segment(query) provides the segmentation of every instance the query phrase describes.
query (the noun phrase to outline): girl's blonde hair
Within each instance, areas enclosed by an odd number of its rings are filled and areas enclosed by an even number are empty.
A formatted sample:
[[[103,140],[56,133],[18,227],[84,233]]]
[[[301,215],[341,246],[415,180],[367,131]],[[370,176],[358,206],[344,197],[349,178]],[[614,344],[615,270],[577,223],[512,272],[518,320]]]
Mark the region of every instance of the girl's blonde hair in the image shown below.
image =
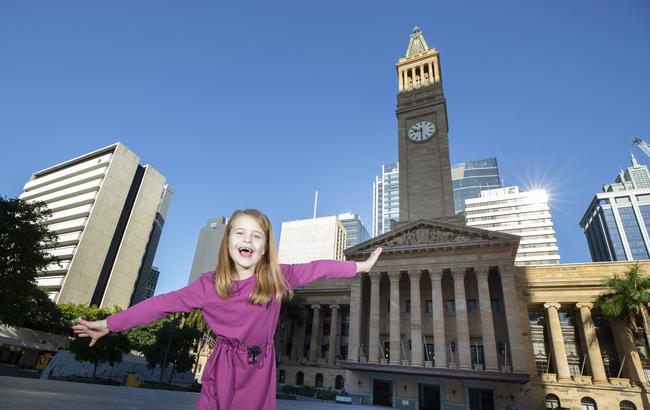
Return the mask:
[[[249,296],[249,303],[259,305],[268,304],[274,295],[276,299],[280,303],[285,293],[290,300],[293,296],[293,290],[282,273],[277,258],[274,237],[271,224],[267,216],[257,209],[235,210],[226,226],[225,234],[220,246],[217,265],[215,271],[215,285],[217,292],[222,299],[230,298],[234,282],[238,279],[235,264],[229,253],[229,238],[233,223],[238,216],[247,215],[255,219],[262,228],[266,238],[266,251],[255,267],[254,272],[256,279],[256,287]]]

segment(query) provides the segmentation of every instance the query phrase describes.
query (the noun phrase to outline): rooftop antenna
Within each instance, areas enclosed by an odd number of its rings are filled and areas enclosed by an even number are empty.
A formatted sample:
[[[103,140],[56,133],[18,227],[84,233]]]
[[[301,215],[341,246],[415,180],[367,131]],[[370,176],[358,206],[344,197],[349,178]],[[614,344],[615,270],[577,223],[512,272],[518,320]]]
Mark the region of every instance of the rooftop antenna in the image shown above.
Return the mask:
[[[313,217],[315,220],[317,211],[318,193],[318,190],[316,190],[315,193],[314,204],[313,213]]]

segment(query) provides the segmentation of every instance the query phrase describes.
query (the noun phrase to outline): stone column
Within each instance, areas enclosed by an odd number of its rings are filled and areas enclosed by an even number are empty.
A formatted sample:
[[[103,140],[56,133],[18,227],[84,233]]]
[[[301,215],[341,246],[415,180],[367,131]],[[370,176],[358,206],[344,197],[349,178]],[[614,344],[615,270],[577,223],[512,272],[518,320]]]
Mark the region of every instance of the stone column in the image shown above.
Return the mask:
[[[356,278],[351,282],[350,289],[350,321],[349,326],[348,349],[347,357],[349,362],[359,362],[359,352],[361,321],[361,307],[362,295],[363,273],[358,273]]]
[[[432,67],[432,63],[430,60],[428,63],[428,70],[429,80],[430,84],[434,83],[434,76]]]
[[[509,341],[508,345],[511,355],[511,363],[513,371],[523,373],[528,373],[529,369],[527,368],[528,358],[526,355],[522,333],[522,329],[527,329],[527,323],[522,322],[522,317],[519,303],[513,265],[508,264],[499,266],[499,274],[500,274],[508,332]],[[507,348],[505,353],[507,355]]]
[[[464,280],[465,272],[465,268],[453,268],[452,271],[454,282],[455,307],[457,340],[456,347],[458,354],[458,365],[460,369],[472,369],[471,356],[469,336],[469,332],[466,297]]]
[[[605,372],[604,366],[595,328],[591,314],[592,303],[577,303],[576,306],[579,310],[581,322],[587,350],[592,376],[595,383],[608,383],[608,379]]]
[[[485,370],[494,371],[499,370],[493,319],[493,315],[491,305],[491,299],[488,282],[489,270],[489,266],[480,266],[475,268],[475,273],[477,280],[479,300],[479,305],[481,325],[485,362]]]
[[[311,333],[311,337],[309,357],[310,361],[313,362],[317,361],[320,355],[320,348],[319,331],[321,325],[320,320],[320,311],[321,305],[315,304],[310,306],[313,310],[313,316]]]
[[[440,78],[439,61],[437,57],[434,60],[433,65],[435,82],[440,82]]]
[[[444,305],[441,282],[443,273],[442,270],[432,270],[429,272],[432,285],[432,303],[434,343],[435,367],[438,368],[447,368],[447,357],[446,359],[447,346],[445,334],[444,313]]]
[[[368,363],[378,363],[380,349],[379,348],[380,306],[380,284],[381,272],[373,272],[375,271],[369,273],[371,284],[369,326],[369,343],[368,350],[369,354]]]
[[[632,332],[629,326],[623,322],[616,320],[610,320],[616,348],[619,358],[619,362],[623,366],[622,377],[626,377],[640,385],[645,386],[647,390],[648,383],[637,348],[636,348]]]
[[[561,306],[559,303],[548,303],[544,304],[545,309],[546,307],[548,320],[550,337],[552,344],[552,350],[557,373],[558,380],[570,380],[571,378],[566,353],[558,311]]]
[[[392,271],[388,273],[390,281],[390,325],[389,329],[390,345],[390,359],[389,363],[395,365],[400,365],[401,350],[400,321],[400,306],[399,289],[400,271]]]
[[[340,305],[336,304],[331,306],[331,311],[330,334],[328,362],[331,363],[336,363],[336,358],[338,343],[339,311]]]
[[[409,271],[408,273],[410,281],[411,319],[411,366],[424,366],[423,357],[422,326],[421,309],[421,301],[420,286],[421,272],[418,270],[414,271]]]
[[[294,325],[294,332],[293,336],[291,358],[296,361],[300,360],[302,356],[302,352],[304,340],[303,338],[304,332],[304,324],[299,323],[295,322]]]
[[[403,72],[402,70],[398,70],[399,84],[399,91],[403,91],[404,85]]]

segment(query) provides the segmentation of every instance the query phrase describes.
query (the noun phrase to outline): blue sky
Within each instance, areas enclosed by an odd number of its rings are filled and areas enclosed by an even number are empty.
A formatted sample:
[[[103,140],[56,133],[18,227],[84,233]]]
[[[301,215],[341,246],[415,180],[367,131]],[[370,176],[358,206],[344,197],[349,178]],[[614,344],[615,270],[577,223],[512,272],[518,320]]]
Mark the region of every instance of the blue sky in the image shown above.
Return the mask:
[[[287,2],[51,1],[5,1],[0,4],[0,176],[0,195],[17,196],[32,172],[120,140],[166,176],[176,191],[155,261],[162,271],[157,294],[183,286],[187,280],[199,231],[209,217],[229,214],[236,208],[258,207],[269,215],[278,235],[282,221],[311,217],[314,190],[319,189],[319,216],[348,211],[359,213],[369,226],[371,215],[371,184],[382,163],[397,160],[395,105],[397,89],[396,62],[405,53],[412,27],[419,24],[428,43],[441,52],[443,83],[448,105],[451,163],[496,155],[505,184],[527,188],[544,187],[550,190],[552,211],[563,263],[590,261],[587,245],[578,223],[594,194],[628,164],[631,150],[643,164],[649,159],[629,142],[634,135],[650,139],[650,3],[632,0],[623,2],[605,1],[483,1],[409,3],[368,1]]]

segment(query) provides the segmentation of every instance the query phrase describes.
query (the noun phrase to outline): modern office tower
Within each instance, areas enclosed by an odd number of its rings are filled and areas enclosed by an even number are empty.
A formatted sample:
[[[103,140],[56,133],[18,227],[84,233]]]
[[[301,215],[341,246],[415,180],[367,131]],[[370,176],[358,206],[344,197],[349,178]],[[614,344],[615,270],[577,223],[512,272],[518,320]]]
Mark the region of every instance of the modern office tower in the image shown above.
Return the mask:
[[[382,172],[380,176],[377,176],[373,185],[373,217],[372,236],[374,237],[387,232],[391,229],[390,219],[399,220],[399,163],[382,164]]]
[[[365,226],[360,219],[359,215],[351,213],[343,213],[338,215],[338,219],[342,224],[346,232],[346,240],[345,249],[367,240],[371,238]]]
[[[625,261],[645,259],[649,259],[650,243],[650,174],[646,165],[640,165],[632,155],[632,165],[626,169],[621,171],[612,184],[603,184],[603,193],[597,193],[581,220],[580,225],[586,236],[593,262],[608,261]]]
[[[459,213],[465,210],[465,200],[480,197],[481,191],[485,190],[501,188],[501,182],[499,174],[497,160],[495,157],[469,161],[454,165],[451,169],[451,173],[455,212]]]
[[[158,237],[156,220],[164,221],[172,191],[166,184],[165,177],[150,165],[140,165],[140,158],[121,143],[116,143],[34,173],[19,198],[29,201],[43,201],[53,213],[47,221],[49,228],[58,235],[56,246],[48,251],[59,261],[48,266],[38,275],[37,284],[57,303],[69,303],[92,304],[102,307],[129,306],[140,272],[149,272]]]
[[[224,236],[227,222],[227,218],[219,216],[208,220],[205,226],[201,229],[195,252],[188,284],[193,282],[205,272],[214,271],[216,267],[218,259],[218,254],[221,243]]]
[[[520,192],[517,186],[482,191],[480,198],[469,199],[465,201],[466,222],[468,226],[494,231],[502,232],[522,236],[515,260],[516,266],[556,264],[560,263],[560,257],[550,212],[547,193],[543,190],[537,190],[526,192]]]
[[[279,263],[302,263],[320,259],[332,259],[343,260],[346,241],[346,231],[342,223],[334,216],[290,221],[282,223],[278,252]]]
[[[142,281],[144,284],[142,292],[134,295],[131,305],[136,304],[143,300],[144,300],[153,296],[155,292],[156,287],[160,272],[159,268],[152,266],[150,270],[148,275],[144,276],[146,279],[146,281]]]

